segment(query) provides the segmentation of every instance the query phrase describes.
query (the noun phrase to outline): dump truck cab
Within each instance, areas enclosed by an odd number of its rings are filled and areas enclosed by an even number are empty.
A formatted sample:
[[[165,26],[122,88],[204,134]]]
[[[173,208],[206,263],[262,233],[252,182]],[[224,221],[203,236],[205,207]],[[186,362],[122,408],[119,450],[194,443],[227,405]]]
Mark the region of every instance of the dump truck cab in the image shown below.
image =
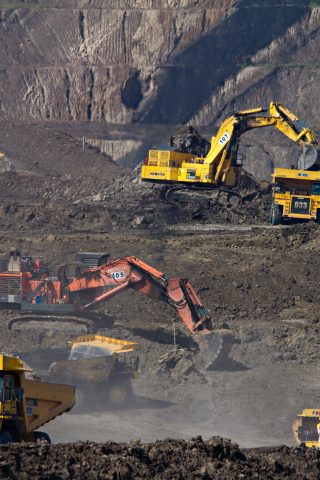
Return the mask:
[[[320,222],[320,171],[303,170],[283,168],[276,168],[272,174],[273,180],[273,202],[271,212],[271,224],[276,225],[282,223],[283,219],[293,218],[298,219],[304,219],[308,220],[313,219]]]
[[[66,385],[54,384],[26,378],[27,371],[31,374],[32,370],[28,369],[18,357],[7,355],[0,355],[0,443],[21,442],[21,441],[32,442],[42,439],[50,441],[48,435],[42,432],[36,431],[37,428],[43,425],[62,413],[71,409],[75,402],[75,394],[74,387]]]
[[[300,413],[297,416],[293,423],[292,428],[294,437],[298,445],[305,444],[308,448],[313,447],[320,448],[319,436],[317,430],[317,424],[319,423],[320,409],[310,409],[305,409]]]
[[[9,372],[0,371],[0,427],[1,431],[0,438],[0,443],[3,443],[6,439],[14,441],[19,441],[20,439],[19,429],[23,416],[23,391],[21,387],[19,375],[15,371]],[[12,368],[15,365],[11,365]]]

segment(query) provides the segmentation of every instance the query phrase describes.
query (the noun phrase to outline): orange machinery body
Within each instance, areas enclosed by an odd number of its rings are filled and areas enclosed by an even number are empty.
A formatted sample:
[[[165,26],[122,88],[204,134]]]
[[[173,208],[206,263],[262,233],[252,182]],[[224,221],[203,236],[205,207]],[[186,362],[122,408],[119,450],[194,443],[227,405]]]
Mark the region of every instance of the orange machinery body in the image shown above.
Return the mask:
[[[11,297],[12,301],[25,302],[29,301],[32,303],[36,303],[36,298],[38,294],[43,299],[47,299],[47,303],[60,303],[62,297],[61,294],[61,282],[58,280],[54,280],[50,278],[33,278],[33,274],[30,272],[16,272],[18,273],[0,272],[0,285],[6,287],[6,294],[9,298]]]
[[[70,302],[78,305],[81,310],[92,308],[98,304],[111,298],[127,288],[131,288],[154,299],[161,300],[174,307],[178,315],[191,332],[205,334],[211,332],[212,327],[210,318],[188,279],[178,278],[168,279],[163,272],[157,270],[136,257],[124,257],[85,271],[80,275],[72,279],[66,288],[70,295]]]
[[[79,312],[92,308],[129,288],[133,289],[151,298],[162,301],[172,306],[180,318],[192,333],[206,334],[212,331],[211,319],[187,278],[167,278],[163,272],[157,270],[136,257],[125,257],[88,268],[86,264],[82,264],[82,268],[76,272],[75,276],[67,276],[63,266],[57,277],[53,277],[39,259],[35,259],[31,257],[22,257],[14,250],[4,268],[0,272],[0,306],[7,308],[17,308],[21,310],[42,313],[62,314]],[[85,254],[92,257],[96,254],[88,252]],[[106,254],[101,257],[106,262]]]

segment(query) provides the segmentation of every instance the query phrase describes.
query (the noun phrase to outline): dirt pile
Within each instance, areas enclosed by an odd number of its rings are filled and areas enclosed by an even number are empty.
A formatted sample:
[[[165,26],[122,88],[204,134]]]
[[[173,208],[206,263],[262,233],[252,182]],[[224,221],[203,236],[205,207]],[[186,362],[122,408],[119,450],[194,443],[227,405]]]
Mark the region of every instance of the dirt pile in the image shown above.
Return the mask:
[[[260,223],[268,220],[270,205],[270,195],[245,170],[241,171],[239,183],[234,193],[246,198],[240,206],[231,203],[228,195],[214,195],[199,203],[192,200],[179,204],[170,204],[165,198],[164,192],[167,187],[140,181],[141,171],[139,166],[131,172],[111,161],[110,157],[99,152],[94,148],[83,145],[78,139],[55,128],[35,124],[7,123],[1,122],[2,139],[0,148],[10,160],[17,172],[3,172],[0,177],[0,229],[7,230],[17,229],[26,230],[43,228],[49,230],[88,230],[140,228],[162,229],[164,225],[186,224],[200,221],[204,223]],[[182,148],[197,151],[209,143],[191,126],[177,134],[175,142]]]
[[[187,126],[174,134],[170,139],[170,146],[174,148],[177,151],[185,153],[192,153],[200,157],[205,157],[210,149],[210,143],[202,136],[199,133],[193,126]]]
[[[0,229],[7,230],[15,229],[26,230],[43,228],[49,230],[99,230],[103,229],[124,230],[129,228],[160,229],[167,225],[187,224],[196,222],[209,223],[262,223],[268,221],[271,198],[269,191],[260,188],[256,183],[252,183],[247,175],[243,175],[245,186],[237,189],[238,194],[250,192],[241,204],[233,205],[229,200],[229,195],[223,193],[217,197],[199,202],[191,201],[180,205],[171,204],[163,197],[164,187],[141,182],[139,167],[130,174],[124,173],[120,176],[112,177],[108,179],[86,175],[74,180],[66,176],[49,176],[15,173],[3,173],[0,178]]]
[[[279,479],[283,478],[313,480],[319,479],[320,465],[320,453],[316,450],[295,449],[286,447],[260,449],[241,451],[237,445],[219,437],[214,437],[204,442],[201,437],[193,437],[189,441],[177,440],[158,441],[152,444],[142,444],[137,440],[127,444],[119,444],[111,442],[102,444],[86,443],[27,446],[0,446],[0,478],[5,479],[84,479],[128,480],[141,479],[170,480],[174,478],[185,479],[217,479],[221,480],[233,478],[253,479]]]

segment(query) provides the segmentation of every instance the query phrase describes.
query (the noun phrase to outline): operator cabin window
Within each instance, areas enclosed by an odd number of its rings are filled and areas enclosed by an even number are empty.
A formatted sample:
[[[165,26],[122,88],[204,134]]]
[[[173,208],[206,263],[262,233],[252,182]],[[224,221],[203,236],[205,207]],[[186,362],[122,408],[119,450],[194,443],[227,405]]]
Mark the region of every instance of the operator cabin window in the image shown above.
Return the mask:
[[[5,401],[9,401],[14,400],[14,395],[15,391],[14,384],[14,378],[11,376],[5,376],[4,378],[0,378],[0,401],[4,402]]]
[[[320,195],[320,184],[314,183],[312,186],[312,194],[315,195]]]

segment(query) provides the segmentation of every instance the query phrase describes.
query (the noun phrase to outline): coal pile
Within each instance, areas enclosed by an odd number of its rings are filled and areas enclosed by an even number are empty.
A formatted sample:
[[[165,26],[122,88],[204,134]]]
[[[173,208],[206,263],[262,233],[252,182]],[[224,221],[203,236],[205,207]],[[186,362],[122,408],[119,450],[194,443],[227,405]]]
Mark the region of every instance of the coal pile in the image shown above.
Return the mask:
[[[174,148],[177,151],[185,153],[192,153],[200,157],[205,157],[210,149],[210,143],[203,137],[200,134],[195,128],[191,126],[187,126],[174,134],[170,139],[170,146]]]
[[[101,444],[87,442],[83,443],[48,445],[5,445],[0,447],[0,479],[53,479],[57,480],[72,479],[96,479],[117,480],[144,479],[166,480],[179,479],[217,479],[221,480],[238,479],[295,479],[314,480],[319,478],[320,470],[320,452],[314,449],[279,447],[241,451],[238,445],[216,436],[204,442],[200,436],[187,440],[166,440],[142,445],[138,440],[127,444],[119,444],[112,442]]]

